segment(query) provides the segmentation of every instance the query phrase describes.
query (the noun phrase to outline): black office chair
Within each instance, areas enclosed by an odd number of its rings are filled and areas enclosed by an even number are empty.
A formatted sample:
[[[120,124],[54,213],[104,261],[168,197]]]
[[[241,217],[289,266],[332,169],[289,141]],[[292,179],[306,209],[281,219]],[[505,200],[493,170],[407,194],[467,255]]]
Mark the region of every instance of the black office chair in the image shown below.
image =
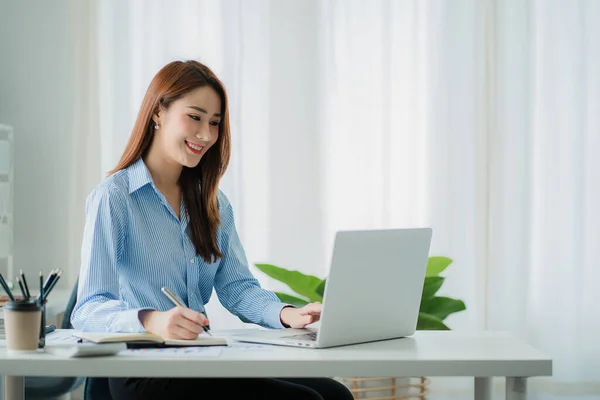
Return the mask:
[[[76,390],[84,381],[84,400],[111,400],[108,378],[61,377],[25,377],[25,398],[35,400],[48,400],[56,398]],[[76,282],[69,298],[61,323],[61,329],[73,329],[70,319],[77,301],[77,297],[78,283]]]

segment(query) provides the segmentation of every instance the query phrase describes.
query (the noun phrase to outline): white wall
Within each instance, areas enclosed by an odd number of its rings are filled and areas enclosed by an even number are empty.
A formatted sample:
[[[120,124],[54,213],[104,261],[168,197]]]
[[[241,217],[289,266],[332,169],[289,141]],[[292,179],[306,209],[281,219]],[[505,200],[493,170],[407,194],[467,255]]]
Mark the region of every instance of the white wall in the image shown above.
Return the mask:
[[[15,176],[14,210],[15,216],[14,261],[16,270],[21,268],[32,278],[41,268],[46,273],[55,268],[65,268],[67,257],[67,220],[68,216],[66,175],[70,165],[71,110],[73,102],[73,67],[69,31],[68,0],[55,0],[51,2],[40,0],[16,1],[0,0],[0,123],[12,125],[15,129]],[[64,281],[58,284],[67,285]]]

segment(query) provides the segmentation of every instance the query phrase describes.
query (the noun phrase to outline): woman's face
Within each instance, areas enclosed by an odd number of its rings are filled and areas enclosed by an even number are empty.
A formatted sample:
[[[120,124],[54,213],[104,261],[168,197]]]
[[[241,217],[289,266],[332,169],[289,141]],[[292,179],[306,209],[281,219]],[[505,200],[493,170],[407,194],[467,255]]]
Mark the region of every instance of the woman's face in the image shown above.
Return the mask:
[[[158,115],[153,116],[154,122],[159,124],[159,129],[155,130],[155,136],[151,146],[159,146],[161,156],[169,161],[191,168],[196,167],[204,155],[217,141],[219,132],[219,126],[221,119],[221,100],[216,91],[209,86],[205,86],[193,90],[170,104],[168,110],[161,109]]]

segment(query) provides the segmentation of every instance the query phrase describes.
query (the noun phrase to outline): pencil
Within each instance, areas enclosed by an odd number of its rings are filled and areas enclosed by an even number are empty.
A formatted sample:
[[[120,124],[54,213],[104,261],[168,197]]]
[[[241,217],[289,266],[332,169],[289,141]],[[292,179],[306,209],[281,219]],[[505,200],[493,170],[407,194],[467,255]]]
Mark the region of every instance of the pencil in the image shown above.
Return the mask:
[[[28,299],[31,297],[26,278],[22,270],[20,270],[21,279],[23,283],[24,289],[25,289],[26,299]]]
[[[44,292],[47,292],[49,285],[54,277],[56,273],[56,269],[52,269],[50,273],[48,275],[43,285],[44,289]]]
[[[12,302],[16,301],[11,291],[3,277],[1,273],[0,275],[0,284],[3,288]]]
[[[40,305],[42,305],[44,300],[43,298],[44,294],[43,279],[43,274],[41,270],[39,273],[39,275],[40,293],[38,299],[40,303]]]
[[[20,278],[18,277],[17,276],[17,281],[23,296],[23,299],[27,299],[27,296],[24,287]]]
[[[48,297],[48,296],[56,284],[59,279],[61,274],[62,274],[62,270],[60,270],[55,276],[51,282],[50,283],[48,287],[44,289],[44,299],[45,301]]]

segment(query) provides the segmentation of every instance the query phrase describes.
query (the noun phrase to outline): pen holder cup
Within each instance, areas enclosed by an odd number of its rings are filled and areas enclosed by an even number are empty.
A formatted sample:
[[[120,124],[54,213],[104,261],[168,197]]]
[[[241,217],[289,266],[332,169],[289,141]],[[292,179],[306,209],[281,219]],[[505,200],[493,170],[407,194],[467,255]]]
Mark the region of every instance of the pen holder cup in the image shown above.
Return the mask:
[[[21,300],[8,302],[3,309],[4,311],[4,320],[6,336],[6,342],[7,352],[15,353],[30,352],[35,352],[40,346],[40,332],[42,320],[44,313],[42,312],[43,306],[35,300]]]

